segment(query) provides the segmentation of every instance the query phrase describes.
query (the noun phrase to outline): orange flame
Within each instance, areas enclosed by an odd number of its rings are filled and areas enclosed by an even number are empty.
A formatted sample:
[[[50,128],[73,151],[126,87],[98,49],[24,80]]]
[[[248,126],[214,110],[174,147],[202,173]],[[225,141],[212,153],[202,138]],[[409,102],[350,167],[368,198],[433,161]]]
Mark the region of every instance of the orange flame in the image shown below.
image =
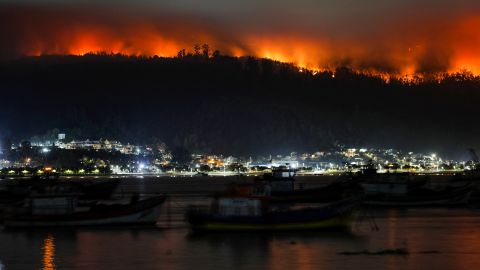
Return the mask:
[[[341,38],[329,36],[324,38],[295,32],[274,33],[242,32],[227,35],[228,29],[185,20],[158,20],[150,18],[117,17],[104,19],[96,15],[87,16],[83,14],[64,12],[60,16],[53,11],[16,9],[12,10],[0,10],[0,14],[4,17],[2,24],[15,25],[12,41],[7,41],[7,53],[21,55],[65,54],[80,55],[98,52],[132,55],[175,57],[181,49],[191,48],[193,44],[209,44],[211,48],[218,49],[225,54],[235,56],[254,56],[292,63],[303,69],[305,68],[315,71],[332,70],[340,66],[346,66],[358,71],[383,77],[398,76],[409,79],[427,73],[455,72],[467,70],[480,75],[480,16],[464,16],[446,24],[439,24],[435,21],[423,27],[412,25],[400,26],[393,24],[388,31],[380,31],[368,37],[357,37]]]

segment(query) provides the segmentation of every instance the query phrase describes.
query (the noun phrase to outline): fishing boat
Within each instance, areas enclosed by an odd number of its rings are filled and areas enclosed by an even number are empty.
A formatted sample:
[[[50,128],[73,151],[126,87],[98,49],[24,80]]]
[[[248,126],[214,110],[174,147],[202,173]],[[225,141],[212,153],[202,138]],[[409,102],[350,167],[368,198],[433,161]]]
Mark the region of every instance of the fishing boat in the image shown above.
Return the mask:
[[[365,199],[363,202],[364,205],[392,207],[410,207],[433,206],[447,206],[464,205],[468,203],[469,198],[474,186],[472,183],[466,183],[459,186],[447,186],[440,189],[435,189],[423,187],[417,188],[410,188],[406,189],[400,188],[388,190],[385,192],[386,187],[379,188],[375,190],[370,190],[365,192]]]
[[[216,197],[210,207],[201,207],[195,206],[191,207],[187,213],[187,219],[194,231],[266,231],[289,230],[307,230],[343,228],[344,229],[350,227],[356,216],[356,210],[361,201],[361,197],[352,197],[337,201],[324,204],[278,203],[272,201],[268,193],[268,189],[259,190],[252,187],[242,186],[239,192],[226,196]]]
[[[358,174],[352,176],[352,181],[359,183],[362,187],[365,195],[363,205],[391,207],[411,207],[434,206],[446,206],[465,205],[468,201],[470,195],[473,189],[473,185],[469,182],[459,185],[446,185],[434,188],[431,185],[429,176],[423,176],[413,175],[409,173],[377,173],[376,169],[370,164]]]
[[[430,177],[427,175],[419,176],[421,175],[414,175],[410,173],[378,173],[375,169],[367,168],[351,176],[352,181],[360,183],[366,193],[382,193],[396,195],[405,194],[412,190],[418,189],[423,187],[430,183]]]
[[[234,176],[239,176],[241,173],[237,171],[210,171],[212,172],[208,172],[208,176],[219,177],[219,176],[223,177]]]
[[[364,191],[366,195],[375,195],[379,194],[397,196],[402,195],[406,195],[417,190],[424,188],[428,182],[428,178],[414,179],[408,175],[402,174],[386,174],[381,176],[383,177],[370,179],[365,182],[361,182],[360,184]]]
[[[136,196],[128,203],[124,204],[116,203],[100,203],[96,202],[88,204],[80,204],[78,198],[79,194],[69,193],[64,195],[54,194],[41,194],[28,198],[20,205],[12,206],[5,215],[4,226],[8,228],[27,227],[78,226],[95,226],[116,225],[139,224],[155,224],[159,218],[161,205],[165,202],[165,196],[157,196],[140,200]]]
[[[95,200],[110,199],[120,183],[120,179],[90,179],[86,180],[82,179],[78,180],[65,180],[57,178],[50,178],[35,176],[35,177],[24,179],[7,180],[2,185],[0,189],[0,204],[6,204],[13,203],[26,198],[33,192],[42,193],[53,189],[74,191],[80,194],[80,199],[89,200]]]
[[[361,195],[363,191],[356,181],[352,181],[347,177],[341,177],[330,183],[322,187],[310,188],[305,188],[304,186],[300,186],[300,188],[295,188],[295,179],[296,171],[292,169],[284,167],[281,167],[272,169],[272,173],[263,175],[263,177],[258,177],[254,180],[256,184],[262,185],[262,184],[270,189],[270,199],[274,202],[293,202],[297,203],[304,202],[330,202],[338,200],[354,195]]]

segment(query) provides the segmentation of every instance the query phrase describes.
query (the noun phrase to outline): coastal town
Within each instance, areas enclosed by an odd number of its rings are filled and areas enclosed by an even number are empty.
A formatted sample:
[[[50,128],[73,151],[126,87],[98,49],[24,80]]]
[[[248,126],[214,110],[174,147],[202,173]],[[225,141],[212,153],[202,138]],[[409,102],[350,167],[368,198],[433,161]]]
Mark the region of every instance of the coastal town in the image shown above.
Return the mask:
[[[470,170],[475,170],[478,159],[474,150],[470,148],[470,160],[451,160],[445,159],[435,153],[426,153],[408,152],[392,149],[360,148],[354,148],[339,146],[307,153],[292,152],[287,154],[272,153],[267,155],[242,157],[218,154],[191,152],[185,149],[169,148],[164,142],[148,145],[142,145],[126,143],[111,139],[85,140],[65,140],[65,133],[58,133],[56,140],[40,141],[23,141],[17,144],[12,143],[8,140],[3,140],[0,150],[0,169],[2,175],[30,175],[43,173],[45,167],[52,168],[57,173],[66,175],[143,174],[197,175],[226,176],[244,174],[253,174],[269,170],[273,167],[286,166],[296,170],[299,175],[304,174],[308,175],[337,174],[351,171],[355,172],[368,165],[373,164],[379,172],[437,173]]]

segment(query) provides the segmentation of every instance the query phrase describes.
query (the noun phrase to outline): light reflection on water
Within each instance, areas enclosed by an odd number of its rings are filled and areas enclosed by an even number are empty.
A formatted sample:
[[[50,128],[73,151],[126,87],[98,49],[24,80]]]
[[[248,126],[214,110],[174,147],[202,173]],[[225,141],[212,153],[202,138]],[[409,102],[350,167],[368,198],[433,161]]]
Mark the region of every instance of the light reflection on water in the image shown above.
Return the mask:
[[[152,269],[189,269],[193,268],[210,269],[303,269],[387,269],[398,270],[402,269],[423,270],[427,265],[429,269],[443,270],[450,269],[480,269],[480,214],[466,209],[426,209],[404,211],[392,210],[376,211],[377,221],[380,231],[372,231],[369,222],[364,222],[354,226],[352,232],[291,232],[269,233],[230,233],[194,234],[184,226],[167,229],[151,227],[78,228],[19,230],[11,230],[0,231],[0,259],[8,270],[23,269],[126,269],[131,270]],[[374,251],[398,248],[406,248],[411,254],[404,256],[395,255],[381,256],[358,255],[345,256],[338,253],[347,251],[351,252],[367,250]],[[440,253],[428,253],[424,251],[437,251]]]
[[[42,266],[43,264],[42,270],[56,270],[54,256],[55,258],[55,250],[54,237],[50,234],[49,233],[47,237],[44,241],[44,244],[42,248],[43,252],[43,253]]]

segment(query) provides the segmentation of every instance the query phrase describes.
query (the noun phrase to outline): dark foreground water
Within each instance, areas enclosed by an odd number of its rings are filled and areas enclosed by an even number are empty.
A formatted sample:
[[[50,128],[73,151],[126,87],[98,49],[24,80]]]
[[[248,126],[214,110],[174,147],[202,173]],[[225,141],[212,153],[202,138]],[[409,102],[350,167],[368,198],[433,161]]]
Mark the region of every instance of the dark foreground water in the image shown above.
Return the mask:
[[[189,204],[206,202],[206,198],[187,188],[177,189],[190,192],[173,195],[170,201],[164,205],[164,211],[157,227],[100,228],[9,230],[0,230],[0,269],[139,269],[329,269],[480,269],[480,213],[473,209],[443,209],[439,208],[400,210],[387,210],[371,209],[362,211],[360,221],[352,227],[351,232],[328,232],[238,233],[192,234],[183,220],[183,208]],[[377,252],[401,248],[409,254],[370,255],[366,254],[341,255],[342,252],[357,252],[362,251]],[[124,190],[144,189],[151,190],[152,183],[132,180],[123,186]],[[160,183],[164,188],[170,184]],[[189,183],[191,187],[199,183]],[[371,230],[378,226],[379,230]]]

